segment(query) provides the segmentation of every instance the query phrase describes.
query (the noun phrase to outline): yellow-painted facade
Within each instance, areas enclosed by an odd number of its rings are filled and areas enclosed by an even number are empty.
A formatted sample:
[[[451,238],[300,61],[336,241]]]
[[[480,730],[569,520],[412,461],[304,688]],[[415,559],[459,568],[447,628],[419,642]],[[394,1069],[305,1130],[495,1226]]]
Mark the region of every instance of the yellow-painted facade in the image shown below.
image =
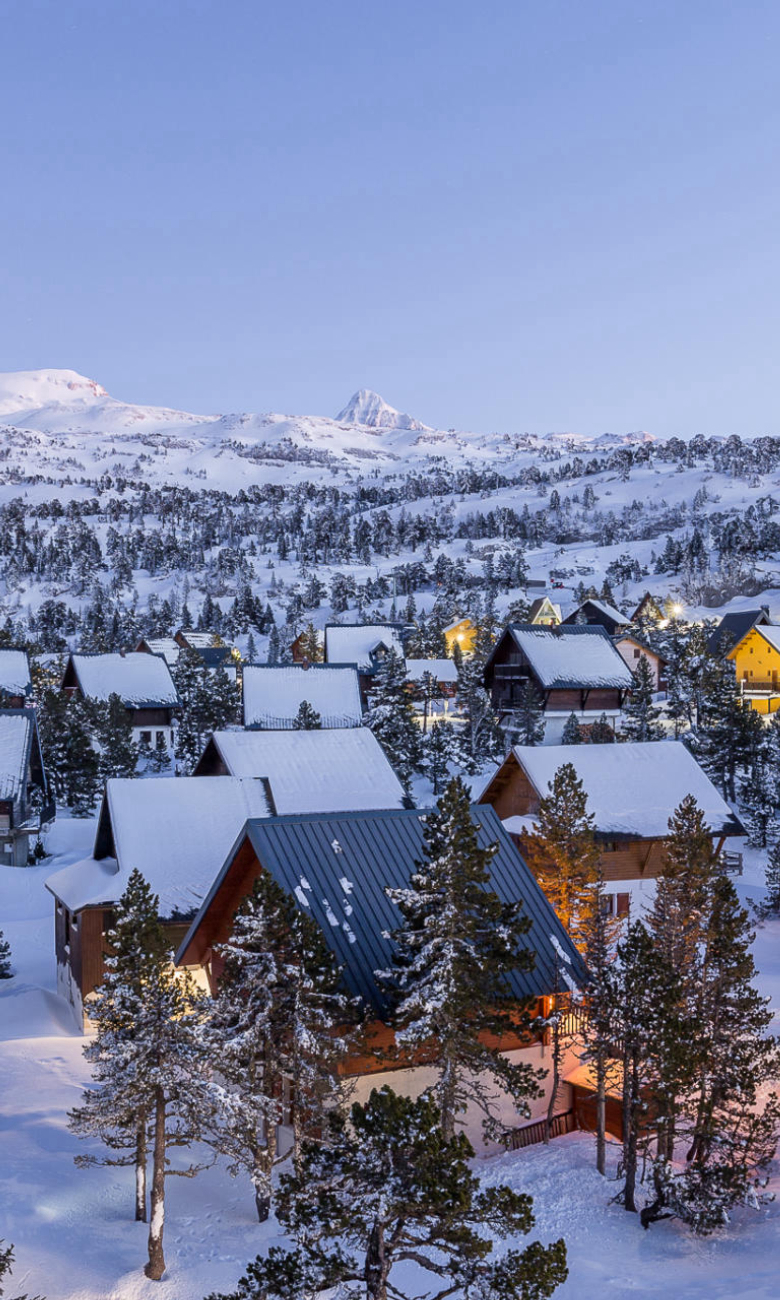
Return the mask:
[[[761,634],[762,628],[752,628],[726,655],[735,665],[737,682],[742,682],[744,695],[754,710],[763,714],[770,714],[780,709],[780,651]]]
[[[444,634],[448,657],[452,656],[455,645],[459,647],[462,654],[469,655],[473,653],[477,634],[477,630],[467,617],[452,624],[444,629]]]

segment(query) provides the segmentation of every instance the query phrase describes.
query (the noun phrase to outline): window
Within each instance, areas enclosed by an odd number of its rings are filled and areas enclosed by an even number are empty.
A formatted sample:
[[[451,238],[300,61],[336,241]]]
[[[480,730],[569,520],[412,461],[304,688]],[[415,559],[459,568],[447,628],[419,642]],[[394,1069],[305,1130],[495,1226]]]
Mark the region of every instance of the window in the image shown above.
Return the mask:
[[[633,654],[634,660],[638,660],[640,656],[640,650],[638,649],[634,649]]]
[[[66,908],[64,911],[64,943],[67,949],[70,943],[71,936],[70,913]]]
[[[629,914],[630,906],[630,895],[627,893],[618,893],[616,897],[616,914],[619,916],[626,916]]]
[[[156,743],[159,745],[161,741],[167,744],[165,733],[159,730],[156,734]]]
[[[146,745],[151,745],[151,738],[152,734],[151,731],[145,730],[140,732],[140,740],[141,744]]]

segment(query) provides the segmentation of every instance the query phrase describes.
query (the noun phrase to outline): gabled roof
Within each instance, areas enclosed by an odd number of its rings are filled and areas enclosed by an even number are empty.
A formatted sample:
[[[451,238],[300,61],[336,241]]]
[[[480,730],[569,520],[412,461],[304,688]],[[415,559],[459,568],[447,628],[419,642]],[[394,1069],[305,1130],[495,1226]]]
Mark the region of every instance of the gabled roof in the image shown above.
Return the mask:
[[[243,670],[243,701],[245,726],[269,729],[287,729],[291,727],[302,702],[307,700],[320,715],[323,728],[359,727],[363,715],[357,670],[353,664],[307,665],[246,665]]]
[[[447,624],[443,629],[443,633],[452,632],[457,628],[464,624],[468,624],[473,627],[474,626],[469,616],[464,615]]]
[[[261,865],[321,927],[326,941],[342,967],[347,987],[380,1015],[387,1014],[387,1002],[374,973],[392,965],[393,946],[387,935],[400,924],[400,914],[386,896],[386,887],[405,887],[423,854],[424,811],[398,811],[325,817],[290,817],[251,821],[213,885],[177,955],[177,962],[192,960],[197,952],[196,936],[230,870],[235,853],[247,837]],[[483,848],[496,842],[499,847],[491,865],[491,884],[503,901],[522,899],[532,926],[521,945],[536,952],[536,968],[532,973],[514,972],[507,976],[517,997],[535,997],[552,991],[563,967],[574,985],[581,986],[586,978],[581,958],[526,864],[520,856],[491,807],[473,807],[472,816],[479,829],[478,838]]]
[[[38,744],[36,717],[32,708],[19,709],[0,709],[0,800],[14,802],[25,793],[33,746]]]
[[[207,631],[199,631],[192,629],[180,628],[176,635],[184,640],[191,649],[200,651],[202,650],[215,648],[216,633]],[[229,650],[229,646],[224,648]]]
[[[743,834],[743,828],[708,777],[682,742],[659,741],[602,745],[515,746],[505,763],[513,758],[524,771],[539,795],[546,796],[555,773],[565,763],[571,763],[582,783],[587,799],[587,811],[594,815],[597,834],[653,839],[667,837],[669,819],[686,795],[693,795],[713,834]],[[488,797],[494,774],[481,793],[480,799]]]
[[[596,598],[587,598],[578,605],[571,613],[567,614],[567,620],[574,622],[579,612],[589,606],[593,608],[618,626],[627,625],[630,620],[618,609]]]
[[[242,781],[231,777],[142,779],[113,778],[107,782],[92,857],[62,869],[48,878],[45,886],[73,912],[90,905],[112,904],[124,893],[131,870],[138,868],[160,900],[161,917],[191,916],[206,895],[229,850],[248,819],[266,816],[269,807],[262,781]]]
[[[75,653],[71,655],[66,673],[72,667],[77,682],[84,696],[106,702],[111,694],[117,694],[128,707],[158,706],[169,707],[180,703],[167,662],[161,656],[139,652],[131,652],[123,655],[118,653],[97,654]]]
[[[711,633],[708,639],[708,648],[712,654],[726,654],[737,646],[742,639],[754,628],[762,628],[770,624],[768,611],[762,608],[757,610],[738,611],[724,614],[719,624]],[[767,637],[772,645],[771,638]]]
[[[411,681],[420,681],[427,672],[435,677],[438,682],[457,684],[457,667],[453,659],[445,658],[431,659],[406,659],[407,678]]]
[[[324,651],[326,663],[330,665],[343,664],[354,664],[362,671],[370,671],[374,666],[373,653],[382,646],[395,650],[399,656],[404,657],[404,648],[402,640],[403,623],[384,623],[373,625],[356,625],[326,624],[324,632]]]
[[[667,661],[664,655],[659,652],[642,634],[632,631],[623,631],[612,635],[612,641],[617,646],[624,641],[628,641],[640,647],[648,653],[658,659],[660,663],[666,663]]]
[[[295,813],[330,813],[404,807],[404,791],[381,746],[371,731],[364,727],[302,731],[223,730],[213,733],[212,743],[232,776],[266,778],[272,811],[280,815]]]
[[[135,650],[141,652],[144,646],[148,648],[147,652],[162,656],[170,667],[175,667],[182,649],[173,637],[161,637],[159,638],[142,638]]]
[[[533,672],[543,689],[590,689],[606,687],[630,689],[633,684],[633,674],[615,648],[606,630],[601,626],[578,625],[560,625],[554,629],[525,624],[509,624],[503,636],[509,636],[526,658]],[[486,666],[491,664],[504,638],[502,636],[494,649]]]
[[[536,597],[531,603],[528,614],[528,619],[529,623],[534,623],[542,612],[550,612],[560,623],[562,616],[561,607],[559,603],[555,603],[547,595]]]
[[[32,696],[32,689],[29,662],[27,654],[24,650],[2,648],[0,652],[0,695],[9,696]]]

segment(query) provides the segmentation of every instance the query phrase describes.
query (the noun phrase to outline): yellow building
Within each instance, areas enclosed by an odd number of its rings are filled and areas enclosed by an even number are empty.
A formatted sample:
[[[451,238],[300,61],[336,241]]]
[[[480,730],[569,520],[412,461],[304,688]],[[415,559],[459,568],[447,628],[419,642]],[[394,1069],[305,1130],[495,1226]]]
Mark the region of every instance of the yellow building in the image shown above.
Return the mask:
[[[735,664],[737,682],[744,697],[755,711],[764,714],[770,714],[780,709],[780,626],[760,625],[750,629],[725,656]]]
[[[443,629],[448,656],[452,656],[456,644],[463,655],[469,655],[473,653],[477,634],[477,630],[469,618],[465,618],[455,621]]]

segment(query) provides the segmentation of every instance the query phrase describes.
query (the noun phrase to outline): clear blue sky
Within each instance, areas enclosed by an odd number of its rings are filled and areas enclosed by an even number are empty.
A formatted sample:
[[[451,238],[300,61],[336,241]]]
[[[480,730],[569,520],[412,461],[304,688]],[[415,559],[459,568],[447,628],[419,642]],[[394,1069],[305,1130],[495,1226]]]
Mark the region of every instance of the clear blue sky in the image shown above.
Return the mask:
[[[202,411],[268,410],[332,414],[362,385],[436,426],[472,429],[780,433],[778,358],[780,303],[780,3],[768,0],[391,0],[4,0],[0,88],[0,370],[69,366],[98,379],[117,397]]]

